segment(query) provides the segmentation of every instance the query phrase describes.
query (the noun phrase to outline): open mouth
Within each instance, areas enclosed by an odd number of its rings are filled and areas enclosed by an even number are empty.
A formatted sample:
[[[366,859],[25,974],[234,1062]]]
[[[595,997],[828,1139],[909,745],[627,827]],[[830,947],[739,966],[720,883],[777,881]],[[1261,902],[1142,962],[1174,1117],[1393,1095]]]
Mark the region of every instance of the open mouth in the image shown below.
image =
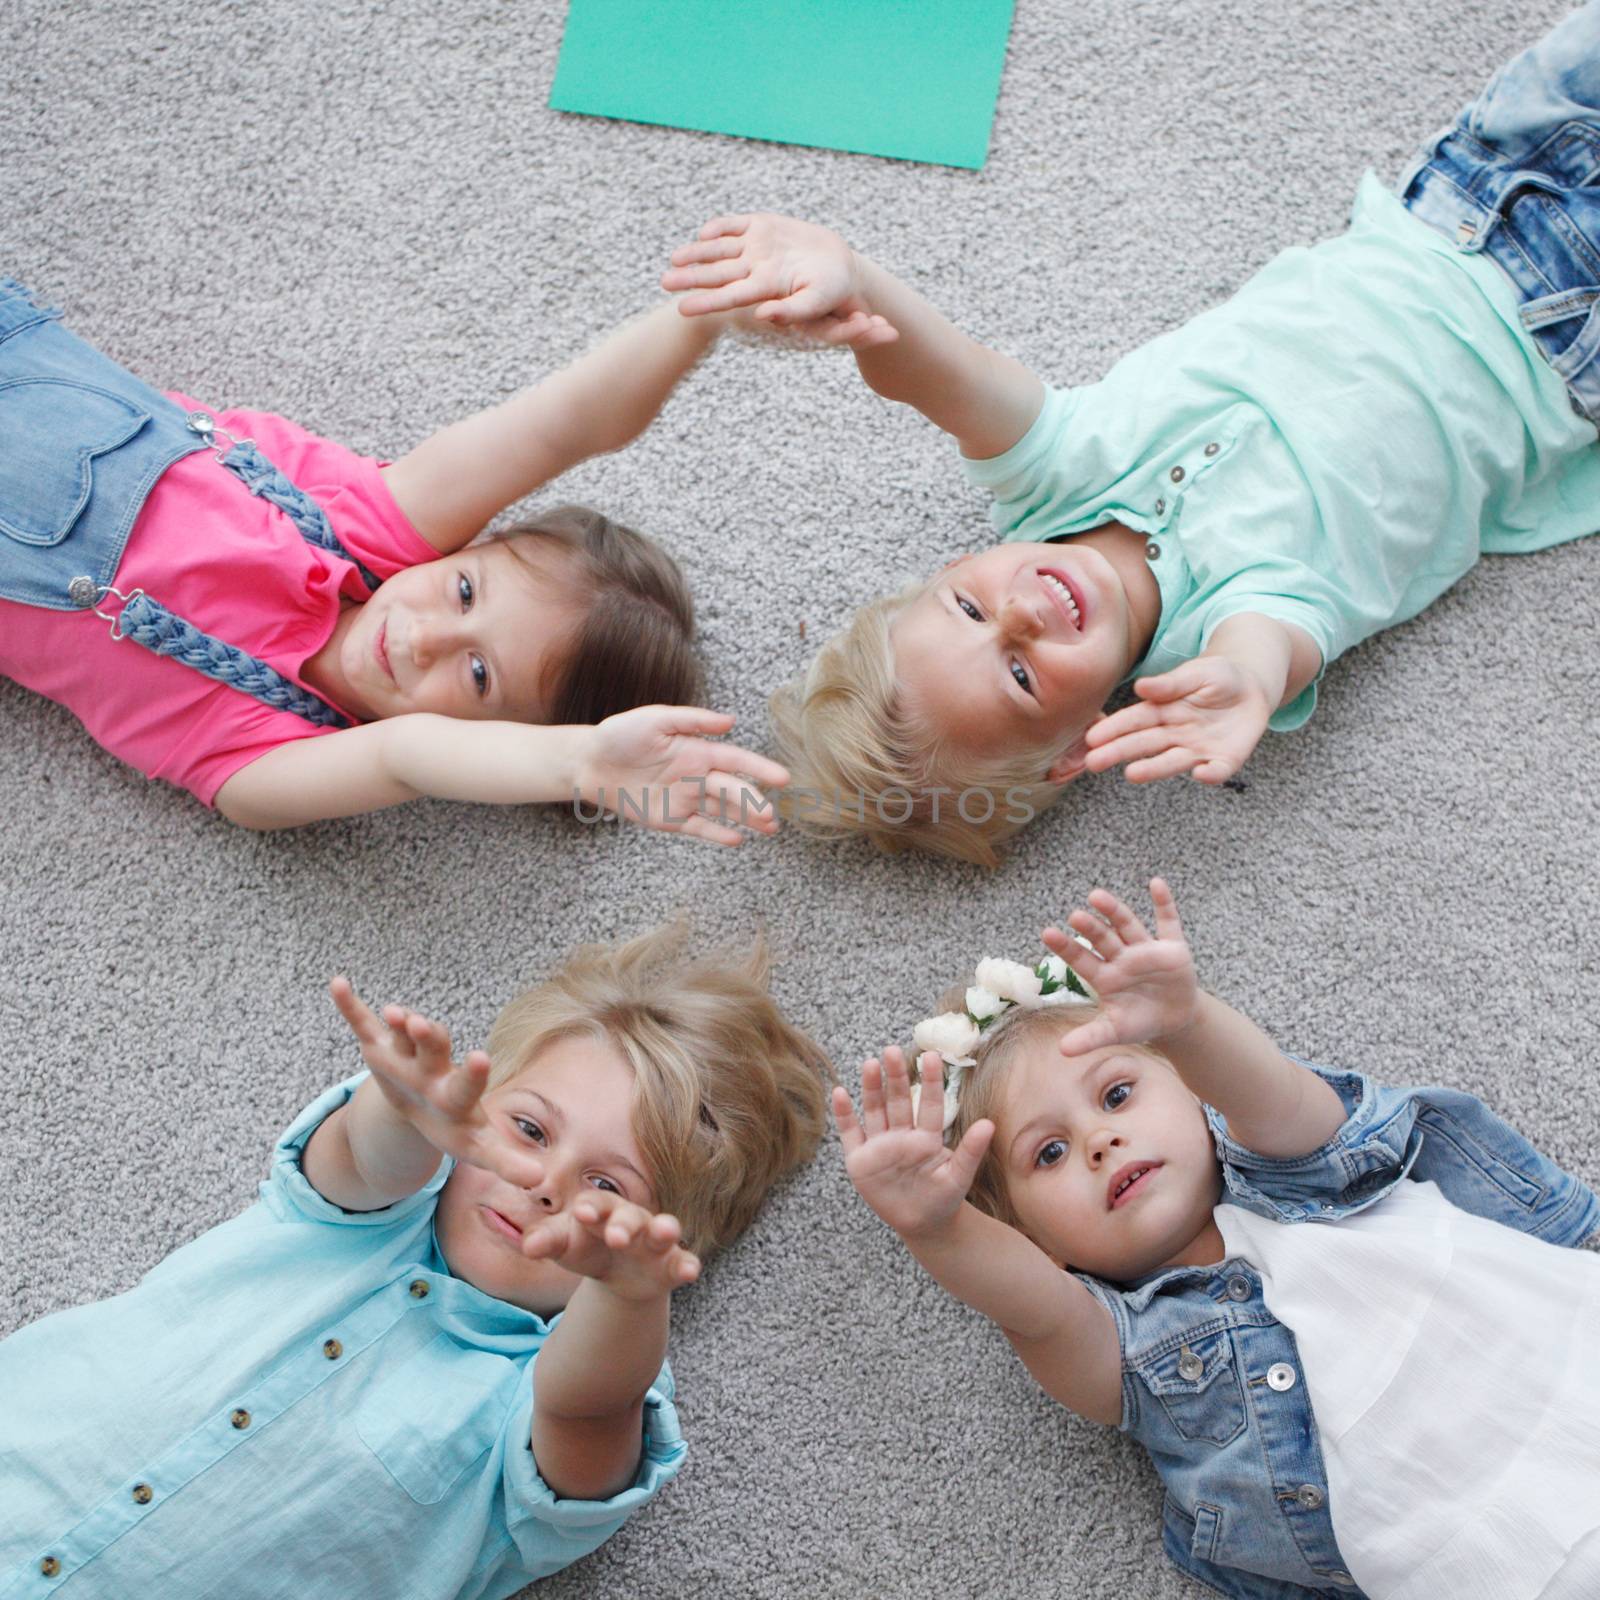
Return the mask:
[[[1154,1174],[1163,1163],[1157,1162],[1135,1162],[1126,1165],[1113,1174],[1107,1189],[1107,1209],[1115,1209],[1137,1197],[1148,1189]]]
[[[1084,606],[1082,597],[1058,569],[1039,569],[1038,575],[1045,590],[1069,626],[1076,632],[1081,632],[1084,624]]]
[[[386,646],[387,622],[381,624],[374,645],[374,653],[381,667],[390,680],[394,682],[394,674],[389,659]]]

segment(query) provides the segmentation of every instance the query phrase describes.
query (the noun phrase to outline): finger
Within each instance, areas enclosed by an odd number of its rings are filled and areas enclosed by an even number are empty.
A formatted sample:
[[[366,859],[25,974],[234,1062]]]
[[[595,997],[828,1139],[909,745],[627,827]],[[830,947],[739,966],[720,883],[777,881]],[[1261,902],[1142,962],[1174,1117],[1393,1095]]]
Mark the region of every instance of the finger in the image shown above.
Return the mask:
[[[643,1241],[652,1251],[664,1255],[680,1243],[682,1235],[681,1223],[671,1213],[659,1213],[649,1217],[644,1230]]]
[[[621,1195],[613,1191],[590,1188],[573,1205],[572,1214],[576,1220],[592,1230],[601,1226],[622,1206],[630,1203]]]
[[[661,287],[670,292],[717,289],[747,278],[751,272],[749,264],[739,259],[707,260],[695,265],[676,265],[669,271],[662,274],[660,281]]]
[[[1086,768],[1093,771],[1103,771],[1128,762],[1158,756],[1173,745],[1179,737],[1171,726],[1158,721],[1156,725],[1129,733],[1114,741],[1091,750],[1085,761]],[[1161,718],[1169,708],[1151,708],[1153,717]]]
[[[1103,1015],[1094,1020],[1064,1033],[1060,1039],[1058,1048],[1062,1055],[1070,1058],[1083,1055],[1118,1042],[1118,1034],[1115,1022],[1109,1016]]]
[[[712,820],[729,825],[736,824],[770,835],[777,833],[781,826],[776,806],[759,787],[747,780],[726,774],[715,773],[684,787],[683,802],[686,809],[692,809]]]
[[[995,1132],[995,1125],[990,1119],[980,1119],[970,1127],[952,1154],[950,1168],[953,1175],[965,1191],[970,1189],[983,1158],[990,1146]]]
[[[1057,927],[1043,929],[1042,939],[1048,948],[1061,957],[1071,968],[1092,983],[1091,974],[1104,964],[1095,950],[1087,948],[1074,936]]]
[[[833,305],[825,294],[813,287],[804,287],[783,296],[765,300],[756,307],[755,316],[760,320],[769,321],[778,326],[788,326],[818,319],[832,311]]]
[[[442,1076],[448,1074],[451,1066],[449,1033],[440,1025],[417,1013],[413,1013],[406,1019],[405,1032],[416,1052],[419,1066],[430,1075]],[[459,1099],[463,1088],[467,1087],[467,1083],[449,1083],[452,1099]],[[471,1103],[478,1097],[473,1093],[467,1103]]]
[[[922,1054],[919,1061],[920,1081],[923,1088],[916,1107],[915,1124],[919,1130],[942,1134],[943,1124],[944,1080],[943,1061],[937,1052],[929,1051]]]
[[[1137,679],[1133,685],[1134,691],[1142,700],[1153,702],[1170,702],[1193,692],[1209,682],[1211,669],[1204,659],[1197,657],[1165,673]]]
[[[1092,749],[1098,749],[1126,735],[1156,725],[1159,715],[1159,707],[1141,702],[1123,708],[1116,712],[1102,717],[1090,724],[1084,735],[1085,743]]]
[[[574,1242],[574,1224],[570,1216],[563,1215],[551,1218],[525,1231],[521,1246],[522,1254],[531,1259],[551,1259],[567,1254]]]
[[[693,745],[686,753],[690,760],[700,763],[709,783],[713,777],[749,780],[764,787],[779,788],[786,786],[790,780],[790,770],[775,761],[739,746],[703,741]]]
[[[750,214],[722,214],[706,222],[699,231],[698,237],[703,240],[724,236],[736,237],[744,234],[751,220]]]
[[[389,1030],[390,1037],[380,1042],[391,1047],[396,1056],[409,1061],[415,1058],[415,1049],[408,1032],[408,1023],[411,1013],[407,1008],[392,1004],[382,1007],[381,1018]]]
[[[884,1063],[884,1081],[887,1124],[890,1129],[908,1129],[913,1126],[909,1073],[903,1052],[895,1050],[886,1052]]]
[[[670,1266],[679,1286],[683,1286],[697,1281],[701,1274],[702,1264],[698,1256],[687,1250],[681,1250],[677,1258]]]
[[[473,1152],[473,1163],[493,1173],[509,1184],[521,1189],[534,1189],[545,1181],[546,1173],[541,1159],[534,1153],[505,1139],[486,1140]]]
[[[764,300],[770,291],[770,283],[751,275],[721,288],[697,290],[686,293],[677,303],[680,314],[689,317],[726,311],[758,304]],[[663,275],[662,284],[665,288],[667,275]]]
[[[740,237],[726,235],[709,239],[703,238],[674,248],[669,258],[673,267],[680,267],[725,260],[739,256],[744,247]]]
[[[1218,785],[1225,782],[1237,772],[1240,763],[1220,758],[1215,758],[1198,764],[1189,774],[1198,781],[1212,785]]]
[[[364,1044],[379,1044],[383,1038],[383,1026],[379,1018],[356,994],[349,979],[340,974],[330,981],[329,991],[336,1007],[359,1041]]]
[[[867,1138],[886,1132],[888,1124],[885,1106],[883,1067],[878,1058],[869,1058],[862,1066],[862,1106],[861,1119]],[[886,1056],[894,1053],[895,1047],[891,1047]]]
[[[849,1092],[841,1086],[835,1086],[831,1096],[831,1109],[842,1147],[847,1156],[862,1146],[866,1137],[856,1116],[854,1105]]]
[[[1164,878],[1158,876],[1150,879],[1149,890],[1154,908],[1156,932],[1160,939],[1186,941],[1186,937],[1177,908],[1175,896],[1169,884]]]
[[[874,315],[869,320],[868,327],[858,336],[853,336],[847,341],[851,350],[860,351],[898,342],[899,332],[896,327],[880,316]]]
[[[1080,908],[1073,911],[1067,919],[1070,927],[1088,940],[1096,956],[1103,962],[1112,962],[1121,951],[1122,943],[1116,933],[1102,917],[1089,910]]]
[[[665,825],[665,831],[677,832],[686,836],[729,848],[736,848],[744,844],[745,836],[734,828],[698,814],[694,814]]]
[[[1124,774],[1126,780],[1135,783],[1143,783],[1159,781],[1183,774],[1192,768],[1201,758],[1196,752],[1186,746],[1179,745],[1161,755],[1133,763],[1126,768]]]
[[[1114,929],[1126,946],[1149,941],[1148,931],[1132,909],[1109,891],[1098,888],[1090,892],[1089,899],[1090,906]]]

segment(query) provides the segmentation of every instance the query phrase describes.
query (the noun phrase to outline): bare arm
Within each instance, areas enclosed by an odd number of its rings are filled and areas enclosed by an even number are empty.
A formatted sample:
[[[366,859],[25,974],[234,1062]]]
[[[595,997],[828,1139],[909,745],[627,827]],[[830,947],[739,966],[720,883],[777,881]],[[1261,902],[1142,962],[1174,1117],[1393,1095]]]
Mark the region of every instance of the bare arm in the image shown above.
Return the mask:
[[[641,1453],[644,1400],[666,1356],[671,1291],[697,1278],[701,1263],[682,1246],[676,1218],[652,1213],[614,1193],[596,1191],[524,1238],[525,1254],[553,1260],[584,1277],[535,1361],[531,1445],[541,1477],[559,1497],[602,1500],[628,1487],[636,1476]]]
[[[717,318],[690,324],[664,304],[622,325],[577,360],[510,399],[440,430],[383,471],[386,484],[397,504],[427,542],[443,553],[453,552],[473,539],[497,513],[587,458],[623,448],[653,421],[675,386],[718,336]]]
[[[1088,908],[1073,911],[1067,925],[1089,942],[1089,949],[1056,927],[1045,931],[1044,941],[1098,993],[1102,1015],[1065,1035],[1060,1046],[1063,1055],[1078,1056],[1111,1045],[1151,1044],[1167,1058],[1190,1090],[1225,1116],[1232,1138],[1263,1156],[1288,1159],[1320,1149],[1347,1120],[1338,1094],[1321,1078],[1287,1058],[1251,1020],[1198,987],[1192,957],[1169,885],[1158,877],[1150,883],[1157,931],[1153,938],[1130,908],[1105,889],[1091,891]]]
[[[1001,455],[1025,434],[1042,408],[1045,388],[1022,363],[988,349],[961,332],[909,286],[854,252],[837,234],[813,224],[771,214],[720,217],[706,224],[696,241],[675,251],[662,287],[684,294],[678,307],[688,319],[753,306],[756,319],[777,327],[801,328],[853,348],[863,377],[878,394],[913,406],[957,440],[964,454],[976,458]]]
[[[789,780],[785,768],[751,751],[712,741],[732,725],[732,717],[693,708],[644,707],[612,717],[597,726],[547,726],[412,713],[281,745],[232,775],[217,793],[216,806],[233,821],[254,829],[275,829],[372,811],[421,796],[498,804],[586,801],[616,810],[620,791],[649,795],[647,815],[621,812],[648,825],[728,845],[744,836],[716,818],[720,812],[769,833],[777,826],[753,782],[780,785]]]
[[[907,1248],[944,1289],[998,1324],[1040,1385],[1063,1405],[1092,1420],[1116,1424],[1121,1414],[1121,1367],[1119,1343],[1111,1316],[1082,1285],[1015,1229],[977,1211],[965,1198],[995,1130],[992,1122],[978,1121],[953,1151],[945,1148],[942,1135],[943,1072],[939,1057],[930,1051],[921,1058],[921,1087],[914,1111],[904,1053],[894,1046],[863,1064],[860,1121],[844,1088],[834,1090],[832,1105],[852,1183],[874,1212],[900,1235]]]

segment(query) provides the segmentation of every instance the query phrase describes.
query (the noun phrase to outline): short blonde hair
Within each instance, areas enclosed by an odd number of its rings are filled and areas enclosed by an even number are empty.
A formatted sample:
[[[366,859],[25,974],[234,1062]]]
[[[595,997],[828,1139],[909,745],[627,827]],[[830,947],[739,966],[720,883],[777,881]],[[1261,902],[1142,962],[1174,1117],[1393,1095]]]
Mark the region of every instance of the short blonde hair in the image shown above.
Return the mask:
[[[826,1089],[835,1076],[828,1057],[810,1038],[785,1020],[768,992],[769,959],[764,939],[745,955],[683,956],[688,929],[676,922],[622,944],[581,946],[553,975],[517,996],[500,1012],[490,1032],[491,1088],[517,1075],[547,1044],[578,1034],[610,1043],[634,1073],[633,1126],[660,1208],[678,1217],[686,1246],[703,1256],[728,1244],[750,1224],[775,1181],[813,1156],[824,1130]]]
[[[926,589],[921,582],[860,608],[847,628],[827,641],[802,677],[776,691],[769,704],[781,758],[792,772],[791,787],[779,797],[780,811],[804,831],[831,840],[865,834],[884,853],[916,849],[993,868],[999,864],[1001,846],[1040,812],[1058,801],[1065,786],[1040,779],[1050,757],[1036,750],[981,761],[948,747],[939,732],[905,712],[895,675],[891,626],[897,614]],[[990,802],[981,820],[969,820],[970,798],[982,794]]]
[[[1013,1007],[987,1029],[973,1053],[975,1065],[967,1070],[959,1091],[957,1118],[945,1136],[951,1145],[958,1144],[972,1126],[982,1119],[996,1121],[1004,1085],[1011,1069],[1028,1050],[1048,1041],[1051,1049],[1063,1034],[1097,1019],[1104,1013],[1097,1003],[1026,1008]],[[1024,1232],[1009,1196],[1001,1155],[993,1141],[981,1162],[968,1197],[976,1209]],[[965,1009],[965,990],[955,989],[946,994],[942,1009]],[[1130,1047],[1131,1051],[1166,1063],[1166,1057],[1148,1045]]]

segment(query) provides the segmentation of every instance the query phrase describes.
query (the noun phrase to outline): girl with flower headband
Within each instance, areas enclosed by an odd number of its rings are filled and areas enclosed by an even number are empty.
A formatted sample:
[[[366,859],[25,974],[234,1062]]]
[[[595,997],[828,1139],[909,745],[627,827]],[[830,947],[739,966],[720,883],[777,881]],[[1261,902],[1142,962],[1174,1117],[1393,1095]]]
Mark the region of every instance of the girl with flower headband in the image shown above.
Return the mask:
[[[1171,889],[1154,879],[1155,936],[1124,903],[1103,889],[1044,938],[1056,961],[1036,969],[985,962],[961,1009],[919,1025],[921,1098],[897,1047],[863,1064],[861,1115],[840,1088],[833,1107],[853,1185],[942,1286],[998,1324],[1041,1387],[1075,1413],[1128,1431],[1147,1448],[1166,1488],[1165,1551],[1189,1575],[1237,1600],[1364,1595],[1385,1600],[1586,1600],[1600,1591],[1600,1378],[1600,1258],[1567,1252],[1600,1231],[1600,1200],[1469,1095],[1446,1087],[1384,1088],[1360,1072],[1322,1068],[1284,1054],[1244,1016],[1200,989]],[[938,1108],[945,1055],[953,1087]],[[1075,995],[1068,970],[1094,992]]]

